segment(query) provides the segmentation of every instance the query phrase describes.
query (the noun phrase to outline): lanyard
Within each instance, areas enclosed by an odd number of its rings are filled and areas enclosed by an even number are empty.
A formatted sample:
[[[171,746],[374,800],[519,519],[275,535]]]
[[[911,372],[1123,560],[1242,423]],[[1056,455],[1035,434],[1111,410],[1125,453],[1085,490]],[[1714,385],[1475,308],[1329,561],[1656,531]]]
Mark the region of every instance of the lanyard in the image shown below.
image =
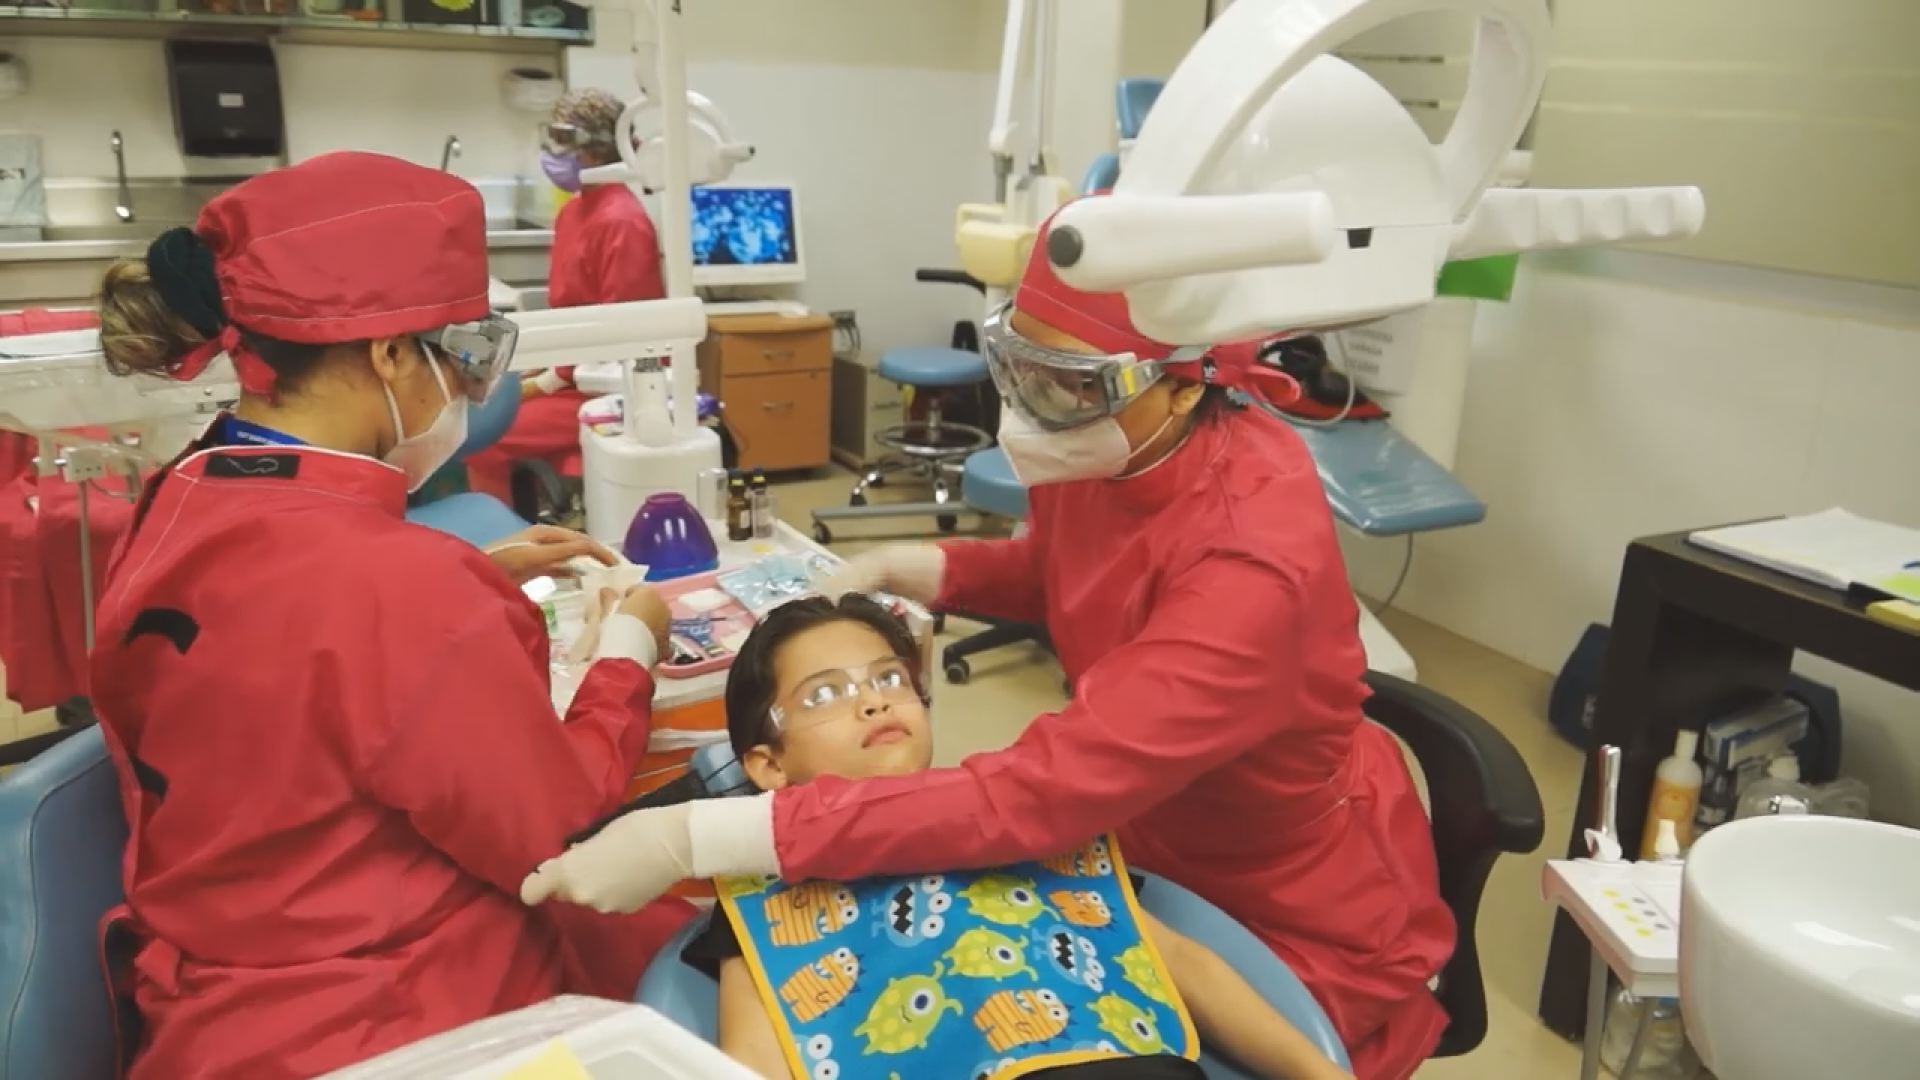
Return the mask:
[[[293,446],[306,445],[303,440],[264,426],[241,420],[231,415],[225,415],[213,431],[214,440],[222,446],[267,446],[288,445]]]

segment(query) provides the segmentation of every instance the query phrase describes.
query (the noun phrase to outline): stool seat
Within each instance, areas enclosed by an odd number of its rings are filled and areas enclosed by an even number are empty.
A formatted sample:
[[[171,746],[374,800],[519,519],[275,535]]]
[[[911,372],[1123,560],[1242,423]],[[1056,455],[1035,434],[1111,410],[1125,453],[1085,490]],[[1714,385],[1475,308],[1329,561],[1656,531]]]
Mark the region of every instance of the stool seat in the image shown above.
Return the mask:
[[[962,484],[962,494],[965,502],[979,509],[1002,517],[1023,518],[1027,511],[1027,494],[1025,488],[1016,477],[1004,450],[996,447],[972,455],[965,461]]]
[[[911,346],[889,349],[882,355],[878,369],[881,376],[891,381],[914,387],[945,388],[969,386],[985,381],[989,377],[986,359],[980,353],[946,347]]]

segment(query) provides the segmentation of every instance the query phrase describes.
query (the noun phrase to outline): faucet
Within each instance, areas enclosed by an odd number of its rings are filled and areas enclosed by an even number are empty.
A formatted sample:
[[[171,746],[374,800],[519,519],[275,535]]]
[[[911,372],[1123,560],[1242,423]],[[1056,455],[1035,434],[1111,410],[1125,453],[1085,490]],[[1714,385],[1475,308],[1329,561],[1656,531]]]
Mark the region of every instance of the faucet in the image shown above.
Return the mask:
[[[445,141],[440,167],[442,172],[449,172],[452,160],[460,156],[462,151],[461,143],[457,135],[450,134]]]
[[[124,143],[120,130],[114,130],[111,134],[110,145],[116,160],[117,188],[117,197],[115,212],[119,221],[123,223],[132,223],[135,219],[125,165],[124,152]]]

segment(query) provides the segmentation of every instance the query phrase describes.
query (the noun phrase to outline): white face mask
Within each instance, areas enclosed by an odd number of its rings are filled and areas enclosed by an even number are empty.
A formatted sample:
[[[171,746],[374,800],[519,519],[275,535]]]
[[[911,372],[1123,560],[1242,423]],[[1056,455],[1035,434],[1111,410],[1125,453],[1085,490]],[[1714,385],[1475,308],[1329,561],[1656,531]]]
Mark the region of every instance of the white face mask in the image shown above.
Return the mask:
[[[455,400],[448,390],[439,365],[430,353],[425,354],[443,398],[443,406],[427,429],[413,436],[405,436],[396,400],[390,388],[383,383],[397,442],[382,458],[386,463],[400,469],[405,475],[409,493],[419,490],[436,471],[452,458],[466,439],[468,410],[465,398]]]
[[[1002,410],[998,439],[1018,480],[1027,487],[1081,480],[1114,478],[1124,473],[1135,454],[1118,422],[1110,416],[1065,431],[1047,431],[1037,428],[1017,408],[1006,404]],[[1157,431],[1143,446],[1159,437]]]

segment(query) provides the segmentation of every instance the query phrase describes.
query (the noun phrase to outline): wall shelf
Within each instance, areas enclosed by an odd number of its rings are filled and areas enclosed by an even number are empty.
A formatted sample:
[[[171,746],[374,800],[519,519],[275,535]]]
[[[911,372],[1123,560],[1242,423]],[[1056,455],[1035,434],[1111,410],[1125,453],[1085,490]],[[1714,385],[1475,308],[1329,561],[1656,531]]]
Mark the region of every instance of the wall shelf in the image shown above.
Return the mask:
[[[219,15],[175,10],[167,0],[167,9],[151,11],[0,5],[0,36],[70,36],[112,38],[136,38],[261,36],[263,31],[280,40],[296,44],[341,45],[370,47],[431,48],[490,51],[549,52],[559,45],[591,45],[593,30],[554,29],[519,26],[409,23],[395,18],[362,21],[339,16],[293,15]]]

